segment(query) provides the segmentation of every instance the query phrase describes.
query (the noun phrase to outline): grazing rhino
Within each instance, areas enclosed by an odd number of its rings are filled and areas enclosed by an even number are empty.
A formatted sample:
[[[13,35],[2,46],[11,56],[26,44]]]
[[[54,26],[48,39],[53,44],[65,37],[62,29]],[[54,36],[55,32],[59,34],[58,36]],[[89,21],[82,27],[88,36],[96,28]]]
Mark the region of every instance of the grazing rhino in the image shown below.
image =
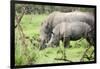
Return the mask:
[[[40,49],[42,49],[46,47],[46,43],[48,43],[49,39],[50,41],[52,31],[54,27],[58,24],[63,22],[70,23],[77,21],[84,23],[82,22],[84,22],[90,25],[94,31],[94,16],[86,12],[74,11],[76,12],[61,13],[63,12],[54,12],[49,15],[46,19],[46,20],[43,21],[41,25],[40,34],[40,41],[41,39],[40,45]]]
[[[63,22],[61,23],[56,25],[52,32],[52,35],[50,40],[48,44],[48,46],[51,46],[52,44],[56,45],[54,44],[59,44],[59,41],[62,40],[64,44],[64,47],[67,47],[69,44],[70,40],[77,40],[81,38],[81,37],[86,38],[89,43],[92,44],[94,43],[93,36],[90,25],[86,24],[88,23],[82,22],[75,22],[69,23]]]

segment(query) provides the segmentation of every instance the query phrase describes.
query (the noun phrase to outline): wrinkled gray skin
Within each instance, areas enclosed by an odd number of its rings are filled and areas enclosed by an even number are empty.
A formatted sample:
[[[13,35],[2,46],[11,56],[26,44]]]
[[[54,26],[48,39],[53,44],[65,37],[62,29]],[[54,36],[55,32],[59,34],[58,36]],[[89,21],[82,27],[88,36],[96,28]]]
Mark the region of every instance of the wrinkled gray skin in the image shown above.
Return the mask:
[[[69,44],[70,40],[77,40],[81,38],[81,37],[86,38],[89,43],[92,44],[93,44],[92,33],[90,25],[86,24],[88,23],[80,22],[74,22],[70,23],[62,22],[64,23],[57,24],[55,28],[53,30],[51,38],[48,44],[48,46],[52,46],[52,43],[54,45],[59,43],[60,40],[62,40],[64,44],[64,47],[67,47]]]
[[[63,12],[54,12],[49,15],[46,19],[46,20],[43,21],[41,25],[40,34],[40,41],[41,39],[40,45],[40,49],[42,49],[46,47],[46,43],[48,43],[49,39],[50,41],[52,31],[55,26],[60,23],[64,22],[69,23],[77,21],[80,22],[84,22],[88,24],[94,29],[94,16],[86,12],[74,11],[76,12],[61,13]]]

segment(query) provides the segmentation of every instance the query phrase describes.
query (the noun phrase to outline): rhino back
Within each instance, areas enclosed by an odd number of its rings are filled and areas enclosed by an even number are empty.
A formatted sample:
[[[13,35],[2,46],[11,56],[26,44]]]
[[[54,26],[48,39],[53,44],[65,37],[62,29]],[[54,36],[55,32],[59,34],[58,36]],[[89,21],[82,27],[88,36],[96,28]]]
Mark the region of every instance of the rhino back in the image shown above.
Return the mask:
[[[71,39],[75,39],[75,40],[80,38],[83,37],[87,36],[87,34],[91,29],[91,28],[87,23],[81,22],[74,22],[70,23],[67,23],[69,24],[64,23],[66,27],[63,28],[65,28],[63,32],[64,33],[63,37],[70,37]],[[61,32],[62,32],[62,31],[61,30]]]
[[[54,26],[56,26],[58,24],[62,22],[67,22],[65,23],[70,22],[76,21],[85,22],[92,26],[94,25],[94,16],[93,16],[86,12],[74,11],[76,12],[63,13],[61,12],[56,14],[53,20]]]

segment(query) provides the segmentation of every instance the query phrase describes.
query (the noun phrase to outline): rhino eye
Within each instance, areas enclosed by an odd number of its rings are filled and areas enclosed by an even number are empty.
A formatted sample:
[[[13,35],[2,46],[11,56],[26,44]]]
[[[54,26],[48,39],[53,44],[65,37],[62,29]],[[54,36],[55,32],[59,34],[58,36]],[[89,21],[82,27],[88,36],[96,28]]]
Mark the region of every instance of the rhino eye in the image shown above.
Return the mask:
[[[50,32],[52,33],[53,36],[54,34],[54,32]]]

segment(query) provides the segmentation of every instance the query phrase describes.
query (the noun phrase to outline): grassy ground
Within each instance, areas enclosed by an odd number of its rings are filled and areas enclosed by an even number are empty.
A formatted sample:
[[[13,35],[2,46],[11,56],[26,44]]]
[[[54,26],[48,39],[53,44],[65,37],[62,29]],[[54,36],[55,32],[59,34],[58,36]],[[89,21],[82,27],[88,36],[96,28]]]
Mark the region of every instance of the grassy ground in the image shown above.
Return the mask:
[[[24,15],[24,16],[21,21],[21,25],[23,29],[23,31],[25,35],[26,36],[33,40],[33,43],[31,43],[29,39],[25,39],[25,42],[26,46],[24,46],[23,41],[22,43],[20,32],[18,28],[15,29],[15,64],[18,65],[23,65],[38,64],[56,63],[68,62],[69,61],[57,60],[54,58],[62,58],[63,54],[62,51],[63,53],[63,45],[64,44],[60,43],[60,46],[56,48],[47,48],[43,50],[40,51],[39,48],[39,42],[36,39],[38,39],[39,37],[39,33],[40,35],[39,31],[41,24],[41,22],[48,16],[45,14],[41,14],[43,15]],[[70,48],[66,48],[65,50],[65,54],[67,59],[72,61],[73,62],[79,62],[85,50],[87,49],[88,45],[87,41],[85,39],[81,39],[81,42],[80,40],[76,41],[71,41],[70,43],[72,47]],[[93,46],[87,53],[89,56],[90,54],[93,50],[94,49]],[[37,38],[35,39],[33,39],[31,38],[33,37]],[[84,61],[89,61],[86,59],[84,59]]]

